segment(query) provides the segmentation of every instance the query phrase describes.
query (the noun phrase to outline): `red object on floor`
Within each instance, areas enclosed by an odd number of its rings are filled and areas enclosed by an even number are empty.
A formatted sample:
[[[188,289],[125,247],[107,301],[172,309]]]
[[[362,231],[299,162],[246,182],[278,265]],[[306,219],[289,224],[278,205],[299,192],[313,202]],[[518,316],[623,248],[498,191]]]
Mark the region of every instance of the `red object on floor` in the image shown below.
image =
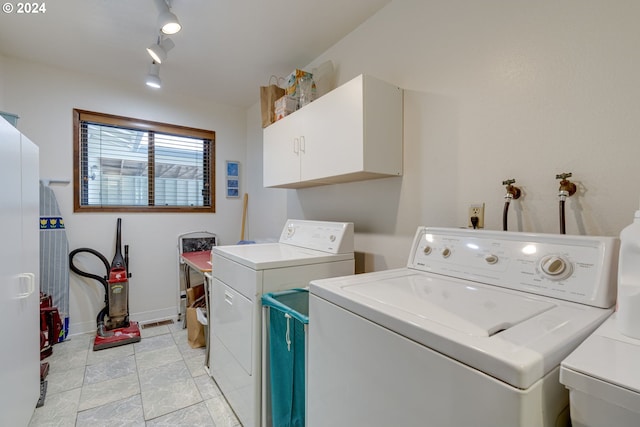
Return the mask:
[[[53,307],[51,296],[40,292],[40,361],[52,354],[52,346],[57,343],[62,331],[62,324],[57,307]]]
[[[94,342],[93,350],[95,351],[127,344],[138,342],[141,340],[141,333],[137,322],[131,321],[128,327],[118,328],[106,331],[110,336],[104,336],[96,335]]]

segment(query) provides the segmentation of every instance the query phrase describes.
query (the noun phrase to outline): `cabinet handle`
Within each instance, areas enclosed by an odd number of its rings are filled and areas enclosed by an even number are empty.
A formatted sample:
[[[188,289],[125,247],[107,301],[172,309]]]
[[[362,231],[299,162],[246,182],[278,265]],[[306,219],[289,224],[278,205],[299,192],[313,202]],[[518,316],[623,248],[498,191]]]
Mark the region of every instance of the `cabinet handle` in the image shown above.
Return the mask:
[[[295,154],[299,154],[299,144],[300,146],[299,140],[298,138],[294,138],[293,141],[293,150]]]
[[[27,281],[26,292],[18,293],[17,298],[22,299],[26,298],[33,294],[35,287],[35,274],[31,273],[22,273],[18,275],[21,285],[26,278]]]
[[[230,305],[233,305],[233,295],[226,291],[224,293],[225,298],[225,302]]]
[[[300,151],[303,153],[307,152],[306,151],[306,143],[305,138],[304,136],[300,136]]]

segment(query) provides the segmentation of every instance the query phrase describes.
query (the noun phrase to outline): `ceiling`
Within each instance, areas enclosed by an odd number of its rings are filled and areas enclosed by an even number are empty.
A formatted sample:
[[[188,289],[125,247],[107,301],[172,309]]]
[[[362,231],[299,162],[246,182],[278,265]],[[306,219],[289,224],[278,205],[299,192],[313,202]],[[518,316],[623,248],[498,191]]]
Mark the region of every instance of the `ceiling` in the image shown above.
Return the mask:
[[[175,44],[160,68],[163,95],[179,95],[204,101],[242,107],[251,106],[259,100],[259,86],[267,84],[271,75],[286,76],[296,68],[304,67],[391,1],[385,0],[172,0],[172,8],[183,27],[180,32],[170,37]],[[142,88],[151,60],[145,49],[157,40],[158,33],[157,24],[158,10],[153,0],[59,0],[46,2],[46,12],[37,14],[0,13],[0,54],[122,82],[124,87],[139,83]]]

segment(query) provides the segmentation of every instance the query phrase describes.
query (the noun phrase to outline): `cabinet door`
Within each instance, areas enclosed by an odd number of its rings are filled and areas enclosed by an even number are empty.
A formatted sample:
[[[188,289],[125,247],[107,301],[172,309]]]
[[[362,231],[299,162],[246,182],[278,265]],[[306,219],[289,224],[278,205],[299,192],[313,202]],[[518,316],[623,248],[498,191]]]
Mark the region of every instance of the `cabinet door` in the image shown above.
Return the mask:
[[[24,157],[28,163],[22,168],[21,134],[5,120],[0,119],[0,178],[2,182],[2,202],[0,206],[0,222],[3,226],[3,240],[0,251],[0,324],[4,325],[3,332],[3,344],[0,348],[0,425],[15,426],[28,424],[39,396],[39,332],[38,285],[37,280],[39,256],[38,223],[38,166],[37,147],[26,141]]]
[[[263,134],[263,186],[270,187],[288,184],[296,183],[300,181],[300,150],[301,122],[305,121],[304,110],[299,110],[286,118],[286,120],[281,120],[265,128]]]
[[[24,399],[31,403],[29,414],[30,417],[40,395],[40,314],[39,310],[40,272],[40,250],[39,221],[40,217],[39,206],[39,147],[22,134],[21,139],[21,192],[22,214],[22,274],[29,274],[23,280],[31,281],[28,291],[29,295],[25,297],[24,304],[20,306],[21,344],[23,348],[21,382],[25,394]]]
[[[301,149],[301,181],[314,180],[363,171],[363,76],[360,76],[306,106],[300,111],[312,115],[314,120],[310,121],[303,134],[304,138]]]

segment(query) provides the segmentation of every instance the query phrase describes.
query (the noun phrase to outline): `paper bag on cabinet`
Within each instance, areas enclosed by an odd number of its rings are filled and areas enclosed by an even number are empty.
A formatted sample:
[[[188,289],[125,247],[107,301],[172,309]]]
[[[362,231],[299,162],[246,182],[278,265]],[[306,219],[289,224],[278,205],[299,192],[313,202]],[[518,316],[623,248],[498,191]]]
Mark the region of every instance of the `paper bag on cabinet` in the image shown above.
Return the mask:
[[[275,101],[282,97],[285,93],[285,89],[278,86],[278,78],[272,75],[268,86],[261,86],[260,89],[261,109],[262,121],[262,127],[264,128],[275,122]],[[275,80],[275,84],[271,82]]]

